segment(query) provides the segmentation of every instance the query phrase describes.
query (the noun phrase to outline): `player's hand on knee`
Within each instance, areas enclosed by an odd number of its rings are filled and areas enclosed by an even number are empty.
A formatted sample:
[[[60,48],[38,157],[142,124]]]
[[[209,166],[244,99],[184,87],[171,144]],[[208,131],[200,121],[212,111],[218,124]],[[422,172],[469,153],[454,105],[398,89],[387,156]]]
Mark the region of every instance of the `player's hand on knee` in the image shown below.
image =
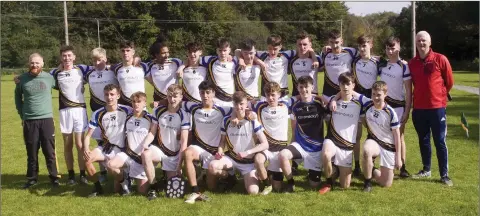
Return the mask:
[[[87,149],[84,149],[83,152],[83,157],[85,161],[89,161],[90,160],[90,156],[91,152]]]
[[[215,155],[215,159],[218,160],[219,160],[223,157],[224,153],[222,152],[217,152]]]

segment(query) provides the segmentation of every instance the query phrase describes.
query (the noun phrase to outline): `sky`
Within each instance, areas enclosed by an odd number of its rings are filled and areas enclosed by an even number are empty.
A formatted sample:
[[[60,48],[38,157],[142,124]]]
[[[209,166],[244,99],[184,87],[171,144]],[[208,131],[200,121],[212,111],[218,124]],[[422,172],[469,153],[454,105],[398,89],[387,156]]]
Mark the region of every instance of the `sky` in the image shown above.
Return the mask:
[[[358,16],[364,16],[372,13],[376,13],[380,12],[389,11],[397,13],[400,13],[403,7],[408,7],[411,3],[410,1],[396,2],[385,2],[387,1],[379,2],[350,2],[346,1],[346,6],[350,8],[348,13],[352,13]]]

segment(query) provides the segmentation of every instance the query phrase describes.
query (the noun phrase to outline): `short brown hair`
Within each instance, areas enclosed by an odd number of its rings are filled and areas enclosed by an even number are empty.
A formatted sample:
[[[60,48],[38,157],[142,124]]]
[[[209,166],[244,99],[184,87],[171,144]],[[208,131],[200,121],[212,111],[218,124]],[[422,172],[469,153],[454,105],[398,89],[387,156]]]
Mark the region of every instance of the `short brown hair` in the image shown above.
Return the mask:
[[[355,81],[354,75],[352,73],[348,72],[343,72],[345,73],[340,74],[338,78],[339,85],[340,84],[348,84],[350,81],[350,83],[354,83]]]
[[[116,84],[109,84],[104,87],[104,91],[111,91],[115,89],[120,95],[121,90],[120,86]]]
[[[234,104],[237,104],[241,102],[245,99],[248,99],[247,94],[245,92],[241,91],[237,91],[233,94],[232,99]]]
[[[271,93],[276,92],[280,93],[281,92],[281,88],[279,84],[275,82],[270,82],[266,83],[263,89],[265,94],[267,94]]]
[[[387,86],[386,82],[382,81],[376,81],[372,86],[372,90],[377,91],[382,91],[386,94],[388,90],[388,86]]]
[[[142,99],[146,101],[147,96],[144,92],[138,91],[134,93],[130,96],[131,101],[133,102],[137,100],[141,100]]]
[[[188,43],[185,48],[186,48],[187,51],[192,52],[201,51],[203,50],[201,45],[199,43],[195,42],[190,42],[192,43]]]
[[[63,54],[64,52],[71,51],[73,54],[74,50],[74,47],[69,45],[63,45],[60,49],[60,54]]]
[[[311,43],[312,40],[310,35],[305,31],[302,31],[298,33],[296,37],[296,40],[302,40],[308,38],[308,39]]]
[[[171,94],[175,94],[178,93],[183,94],[183,90],[181,86],[177,84],[171,84],[167,89],[167,95]]]
[[[298,78],[297,83],[300,84],[305,85],[309,84],[313,85],[313,81],[314,81],[312,77],[308,76],[300,76],[302,77]]]
[[[330,31],[328,35],[329,40],[330,39],[334,39],[341,38],[341,32],[339,30],[335,29],[331,31]]]
[[[230,43],[228,39],[224,38],[221,38],[217,40],[216,47],[217,48],[221,49],[224,48],[230,47]]]
[[[267,39],[267,45],[276,46],[281,46],[282,44],[282,40],[281,36],[277,35],[270,35]]]
[[[390,36],[385,42],[385,46],[390,47],[394,47],[396,43],[400,44],[400,40],[399,38],[394,36]]]
[[[120,43],[120,49],[128,48],[135,49],[135,45],[133,41],[124,41]]]
[[[358,37],[357,40],[357,44],[360,45],[367,43],[369,43],[373,42],[373,40],[371,36],[367,35],[362,35]]]

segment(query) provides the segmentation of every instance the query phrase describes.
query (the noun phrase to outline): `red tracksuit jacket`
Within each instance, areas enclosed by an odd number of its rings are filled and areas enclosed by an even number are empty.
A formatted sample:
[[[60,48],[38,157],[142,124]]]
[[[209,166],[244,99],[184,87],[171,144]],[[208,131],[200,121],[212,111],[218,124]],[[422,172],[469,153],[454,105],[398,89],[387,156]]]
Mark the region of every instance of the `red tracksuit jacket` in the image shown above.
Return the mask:
[[[413,89],[413,109],[428,109],[445,108],[447,105],[447,94],[451,89],[454,82],[451,65],[448,60],[444,55],[434,52],[431,48],[425,59],[420,59],[418,52],[416,56],[409,61],[409,67],[414,88]]]

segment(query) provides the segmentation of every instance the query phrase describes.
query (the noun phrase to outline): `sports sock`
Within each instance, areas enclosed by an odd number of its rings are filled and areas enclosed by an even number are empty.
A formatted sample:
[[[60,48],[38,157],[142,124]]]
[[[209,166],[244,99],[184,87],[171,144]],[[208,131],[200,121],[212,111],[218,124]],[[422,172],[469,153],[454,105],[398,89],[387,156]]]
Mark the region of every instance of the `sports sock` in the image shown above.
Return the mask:
[[[326,179],[326,183],[330,185],[333,185],[333,179],[330,177]]]
[[[96,181],[94,184],[95,188],[98,190],[102,189],[101,188],[101,184],[100,181]]]
[[[192,192],[197,193],[199,193],[199,187],[197,186],[192,186]]]
[[[359,169],[360,168],[359,161],[360,160],[355,160],[355,169]]]
[[[268,178],[264,180],[262,180],[262,182],[264,185],[265,186],[270,186],[271,185],[269,179]]]
[[[405,171],[406,169],[405,163],[404,162],[401,168],[402,171]]]
[[[287,180],[287,181],[289,185],[293,185],[294,183],[294,181],[293,176],[292,178]]]
[[[80,170],[80,175],[81,177],[85,177],[86,175],[86,174],[85,170]]]
[[[68,173],[69,179],[75,179],[75,174],[74,170],[68,170]]]

